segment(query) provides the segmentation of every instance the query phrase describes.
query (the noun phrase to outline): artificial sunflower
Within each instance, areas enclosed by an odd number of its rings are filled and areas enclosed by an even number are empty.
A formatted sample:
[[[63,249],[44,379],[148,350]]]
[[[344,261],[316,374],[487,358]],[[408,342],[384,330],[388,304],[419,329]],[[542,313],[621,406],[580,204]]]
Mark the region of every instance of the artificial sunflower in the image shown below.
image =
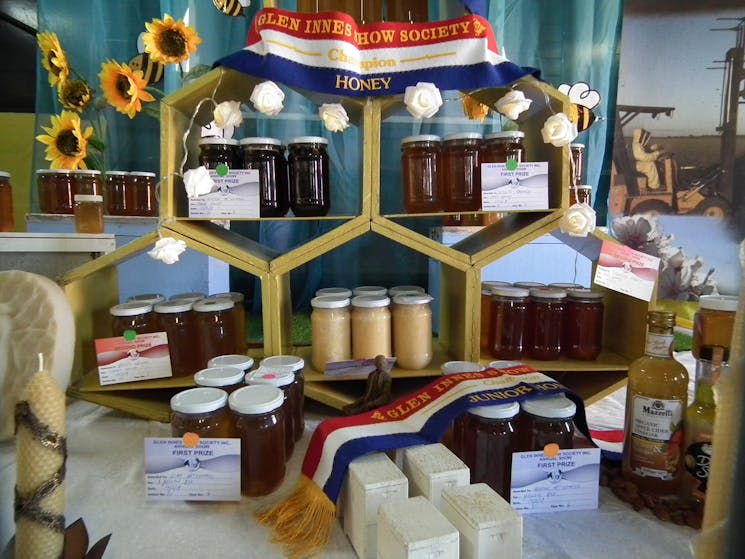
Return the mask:
[[[128,115],[131,120],[136,114],[142,110],[142,101],[149,102],[154,101],[154,97],[146,91],[147,83],[144,79],[142,71],[132,69],[126,64],[120,64],[112,60],[102,63],[102,69],[99,75],[101,88],[108,103],[112,105],[118,112]]]
[[[66,55],[61,46],[58,38],[56,34],[51,32],[42,32],[37,35],[37,39],[38,45],[42,53],[42,65],[48,72],[48,78],[51,86],[57,86],[66,81],[70,72]]]
[[[163,20],[155,18],[149,23],[145,24],[147,31],[143,36],[144,47],[153,62],[159,62],[164,64],[179,63],[188,59],[191,53],[196,51],[197,45],[201,43],[201,39],[193,28],[184,24],[182,20],[176,21],[166,13]]]
[[[75,79],[73,80],[67,80],[58,86],[58,95],[60,102],[64,108],[81,112],[86,108],[92,99],[93,95],[93,91],[84,80]]]
[[[83,132],[79,115],[69,111],[64,111],[59,115],[52,115],[51,120],[52,127],[42,127],[47,135],[38,135],[35,139],[46,145],[46,159],[51,162],[51,169],[87,169],[84,160],[87,154],[87,143],[93,132],[93,127],[88,127]]]

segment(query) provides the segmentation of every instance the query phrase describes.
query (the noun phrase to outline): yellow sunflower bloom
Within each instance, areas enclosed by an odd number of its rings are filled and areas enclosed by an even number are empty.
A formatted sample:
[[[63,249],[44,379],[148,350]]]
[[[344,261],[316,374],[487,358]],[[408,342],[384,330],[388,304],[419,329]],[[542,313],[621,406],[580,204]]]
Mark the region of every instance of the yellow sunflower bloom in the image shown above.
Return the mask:
[[[79,115],[69,111],[64,111],[59,115],[52,115],[51,120],[52,127],[42,127],[47,134],[37,136],[36,140],[47,145],[45,158],[51,162],[51,169],[87,169],[84,160],[87,154],[87,147],[88,139],[93,135],[93,127],[88,127],[83,132]]]
[[[142,110],[142,101],[149,102],[154,101],[154,97],[145,90],[147,84],[143,77],[142,71],[132,69],[126,64],[120,64],[112,60],[102,63],[102,69],[99,75],[101,88],[106,99],[118,112],[128,115],[131,120],[136,114]]]
[[[58,95],[60,102],[64,108],[80,112],[84,110],[92,100],[93,92],[86,82],[78,79],[64,81],[58,87]]]
[[[55,33],[47,32],[42,32],[37,35],[37,42],[42,54],[42,65],[48,72],[48,77],[50,85],[55,87],[66,81],[70,72],[65,52],[63,50]]]
[[[143,36],[144,47],[153,62],[159,62],[164,64],[179,63],[188,59],[191,53],[196,51],[197,45],[201,43],[201,39],[193,28],[184,24],[182,20],[176,21],[166,13],[163,20],[155,18],[149,23],[145,24],[147,31]]]

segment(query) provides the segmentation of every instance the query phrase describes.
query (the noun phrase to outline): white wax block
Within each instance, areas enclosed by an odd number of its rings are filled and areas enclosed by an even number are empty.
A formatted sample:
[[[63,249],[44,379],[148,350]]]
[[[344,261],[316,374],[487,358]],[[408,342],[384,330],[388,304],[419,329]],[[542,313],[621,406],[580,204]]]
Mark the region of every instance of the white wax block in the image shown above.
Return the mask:
[[[377,537],[378,559],[459,559],[459,532],[423,495],[402,501],[385,503],[380,507],[378,517],[378,532]]]
[[[342,513],[343,527],[360,559],[374,559],[376,555],[376,542],[378,509],[382,503],[408,499],[408,480],[403,474],[384,453],[375,453],[355,459],[350,465],[343,489]]]
[[[68,388],[74,356],[75,326],[72,310],[62,289],[47,277],[23,271],[12,270],[0,272],[0,388],[0,441],[12,438],[14,431],[14,412],[16,402],[22,395],[30,379],[39,369],[38,353],[43,355],[44,368],[53,376],[63,391]]]
[[[446,488],[469,485],[470,481],[470,471],[467,465],[441,443],[436,444],[415,446],[404,449],[404,473],[409,480],[411,497],[421,495],[428,498],[439,510],[442,490]]]
[[[522,517],[502,497],[486,484],[481,483],[467,486],[449,488],[443,490],[440,511],[460,532],[460,559],[492,559],[496,557],[503,559],[522,559]]]

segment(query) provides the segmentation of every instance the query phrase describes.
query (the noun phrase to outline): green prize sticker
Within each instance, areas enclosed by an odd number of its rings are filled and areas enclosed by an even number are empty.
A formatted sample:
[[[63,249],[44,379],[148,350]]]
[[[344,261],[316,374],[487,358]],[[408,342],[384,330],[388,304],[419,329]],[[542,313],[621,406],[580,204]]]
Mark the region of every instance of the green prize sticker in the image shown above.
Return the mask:
[[[506,170],[511,171],[515,171],[518,167],[518,163],[515,159],[510,159],[506,161],[505,166]]]
[[[133,330],[129,329],[124,331],[123,336],[126,341],[134,341],[136,337],[137,333]]]
[[[215,169],[216,173],[219,177],[223,177],[227,176],[229,172],[229,168],[226,164],[222,163],[217,165]]]

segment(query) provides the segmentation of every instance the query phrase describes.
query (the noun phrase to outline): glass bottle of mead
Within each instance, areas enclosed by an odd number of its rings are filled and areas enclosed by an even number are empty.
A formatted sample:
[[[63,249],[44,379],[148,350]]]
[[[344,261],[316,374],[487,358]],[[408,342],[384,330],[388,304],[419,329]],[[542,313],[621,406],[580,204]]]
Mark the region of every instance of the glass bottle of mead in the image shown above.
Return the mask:
[[[672,353],[675,313],[666,311],[649,311],[647,320],[648,326],[645,354],[629,366],[625,418],[625,429],[622,470],[625,478],[636,483],[641,491],[659,495],[671,495],[678,491],[683,470],[682,451],[684,428],[684,418],[687,405],[688,373],[684,366],[673,358]]]

